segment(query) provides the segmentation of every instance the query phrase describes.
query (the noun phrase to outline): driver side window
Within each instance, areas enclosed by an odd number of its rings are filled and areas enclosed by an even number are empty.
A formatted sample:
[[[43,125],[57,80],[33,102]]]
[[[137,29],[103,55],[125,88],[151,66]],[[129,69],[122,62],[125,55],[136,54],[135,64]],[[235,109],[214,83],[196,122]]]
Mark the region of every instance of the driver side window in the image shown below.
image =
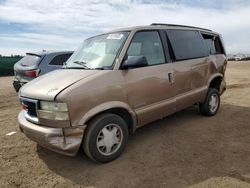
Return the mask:
[[[129,47],[127,53],[128,56],[145,56],[145,57],[147,60],[149,66],[152,65],[162,64],[165,63],[165,58],[161,41],[160,37],[157,31],[142,31],[144,32],[139,32],[135,34]]]

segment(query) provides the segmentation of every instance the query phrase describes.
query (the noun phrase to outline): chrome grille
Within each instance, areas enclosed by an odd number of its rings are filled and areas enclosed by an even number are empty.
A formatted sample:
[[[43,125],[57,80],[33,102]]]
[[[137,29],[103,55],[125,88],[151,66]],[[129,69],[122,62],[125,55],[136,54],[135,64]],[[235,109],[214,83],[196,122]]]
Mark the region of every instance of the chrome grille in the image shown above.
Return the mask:
[[[26,106],[27,104],[28,109],[28,113],[30,116],[37,117],[36,107],[36,103],[29,101],[24,100],[23,102]]]
[[[37,107],[38,101],[36,100],[24,98],[21,98],[21,102],[23,106],[24,105],[26,109],[25,108],[26,112],[26,116],[25,116],[27,120],[32,121],[30,122],[38,123]]]

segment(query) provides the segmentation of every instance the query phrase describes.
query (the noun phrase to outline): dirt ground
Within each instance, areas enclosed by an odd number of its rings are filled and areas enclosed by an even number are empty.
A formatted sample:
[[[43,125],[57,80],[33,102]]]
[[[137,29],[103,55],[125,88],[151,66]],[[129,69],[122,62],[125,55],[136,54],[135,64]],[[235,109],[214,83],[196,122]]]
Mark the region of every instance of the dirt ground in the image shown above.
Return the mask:
[[[164,119],[150,124],[138,130],[135,134],[130,136],[126,150],[120,158],[108,164],[96,164],[91,161],[81,152],[75,157],[68,157],[46,150],[24,136],[19,130],[17,122],[17,115],[20,110],[19,100],[11,85],[12,77],[0,77],[0,183],[0,187],[99,187],[166,187],[175,188],[188,187],[192,188],[209,187],[236,187],[241,188],[250,187],[250,62],[228,63],[227,76],[228,88],[222,99],[221,109],[215,117],[208,118],[200,116],[196,107],[189,108]],[[5,134],[16,130],[16,134],[9,136]]]

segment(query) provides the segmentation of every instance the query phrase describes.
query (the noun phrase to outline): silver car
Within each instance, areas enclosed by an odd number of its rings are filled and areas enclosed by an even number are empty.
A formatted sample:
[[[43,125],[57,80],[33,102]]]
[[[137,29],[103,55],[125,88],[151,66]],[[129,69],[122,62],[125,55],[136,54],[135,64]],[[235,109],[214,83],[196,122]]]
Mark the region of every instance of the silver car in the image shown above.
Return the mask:
[[[21,87],[26,83],[39,76],[52,71],[58,69],[62,68],[63,65],[69,58],[72,55],[73,51],[58,51],[56,52],[54,51],[52,52],[29,53],[28,54],[27,52],[25,57],[24,57],[15,64],[14,67],[15,79],[14,77],[13,85],[16,91],[17,93]]]

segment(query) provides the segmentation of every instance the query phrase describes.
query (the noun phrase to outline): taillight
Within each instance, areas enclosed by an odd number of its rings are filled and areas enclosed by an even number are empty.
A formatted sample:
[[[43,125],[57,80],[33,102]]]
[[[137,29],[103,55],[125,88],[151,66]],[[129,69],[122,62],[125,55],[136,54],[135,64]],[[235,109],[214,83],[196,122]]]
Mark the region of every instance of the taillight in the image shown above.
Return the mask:
[[[31,70],[25,71],[25,75],[29,77],[36,78],[39,74],[40,70],[38,69],[34,69],[36,70]]]

